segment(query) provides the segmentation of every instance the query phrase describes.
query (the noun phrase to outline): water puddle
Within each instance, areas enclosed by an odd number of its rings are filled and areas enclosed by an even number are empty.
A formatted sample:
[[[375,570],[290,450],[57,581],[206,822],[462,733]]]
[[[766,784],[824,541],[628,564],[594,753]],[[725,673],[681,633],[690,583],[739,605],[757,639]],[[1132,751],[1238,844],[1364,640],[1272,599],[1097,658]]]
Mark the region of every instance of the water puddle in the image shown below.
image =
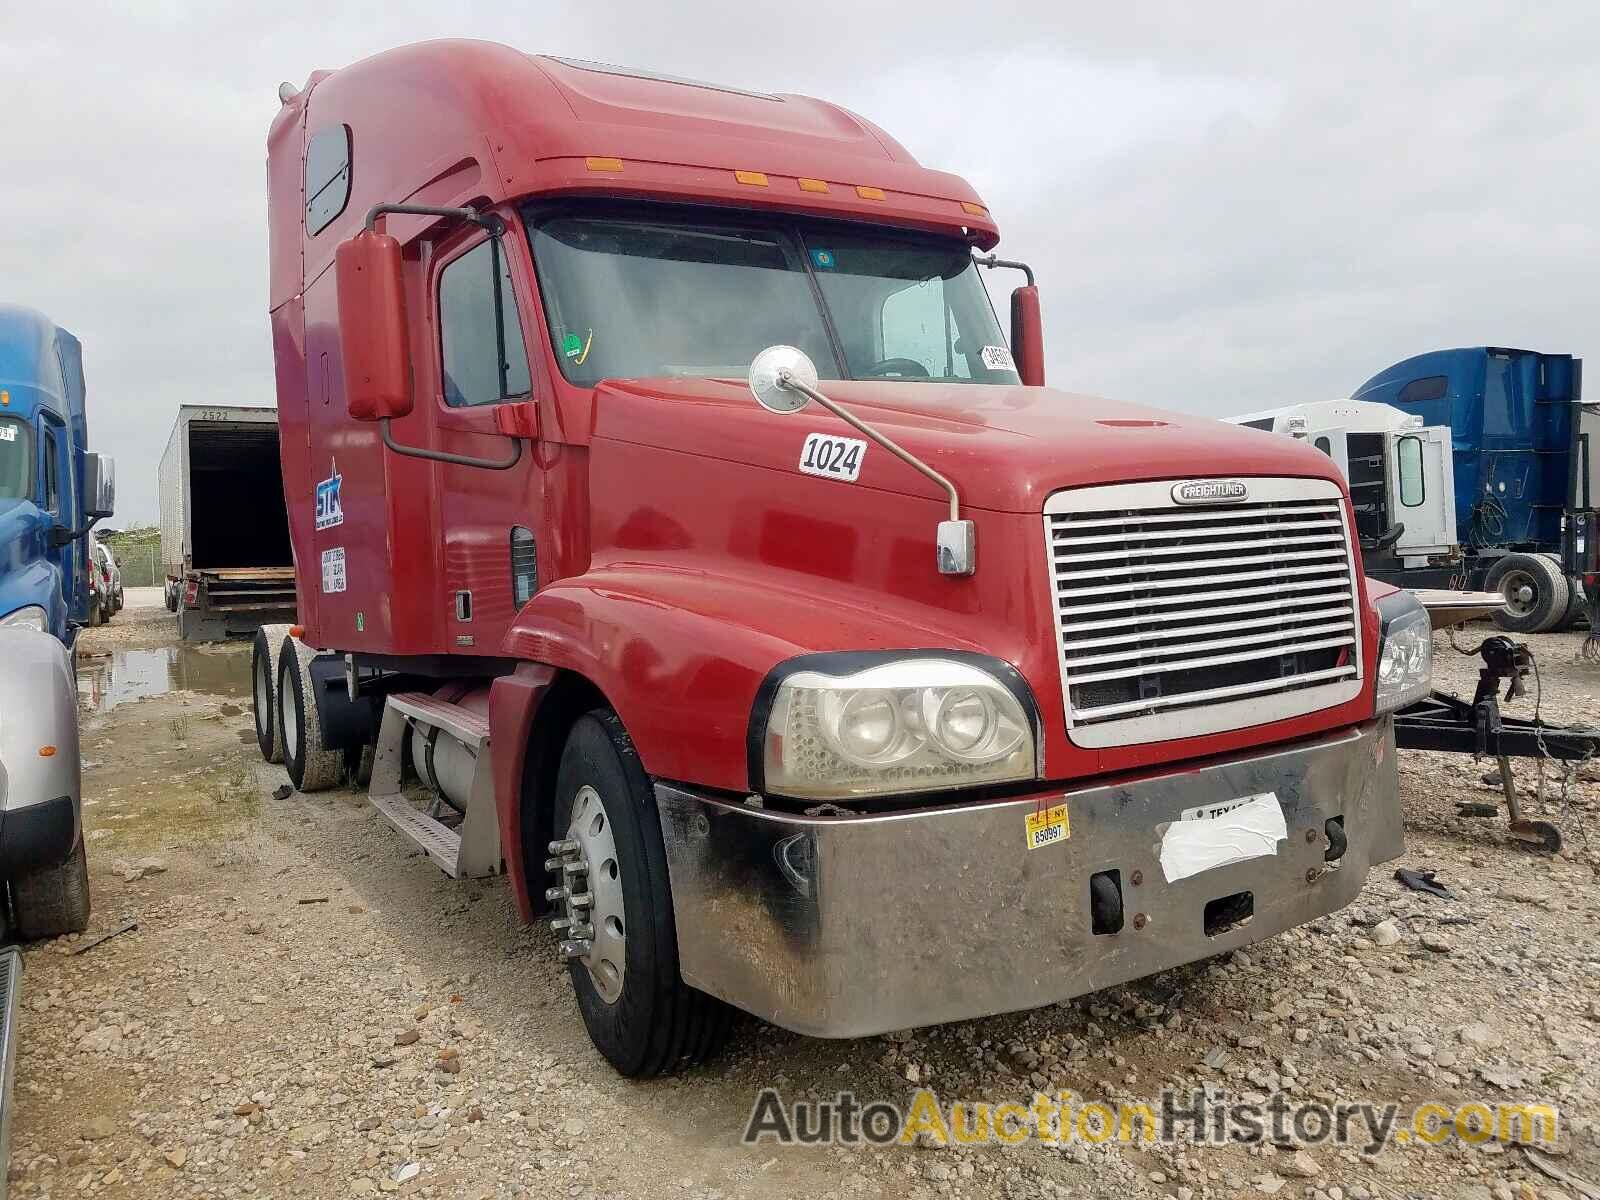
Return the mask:
[[[80,706],[88,712],[104,713],[126,703],[181,690],[231,697],[248,697],[250,688],[250,657],[234,648],[207,650],[180,645],[145,649],[120,649],[76,656],[77,683]]]

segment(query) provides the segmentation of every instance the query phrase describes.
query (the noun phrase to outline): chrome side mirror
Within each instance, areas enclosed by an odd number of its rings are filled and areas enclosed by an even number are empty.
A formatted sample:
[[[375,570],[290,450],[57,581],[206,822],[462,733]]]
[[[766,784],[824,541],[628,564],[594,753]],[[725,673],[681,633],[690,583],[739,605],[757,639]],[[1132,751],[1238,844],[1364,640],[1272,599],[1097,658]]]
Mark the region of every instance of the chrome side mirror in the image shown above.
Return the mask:
[[[808,396],[782,379],[784,374],[814,390],[818,385],[818,375],[815,365],[805,353],[796,347],[781,344],[769,347],[758,354],[752,362],[748,377],[749,388],[757,402],[772,413],[785,414],[797,411],[806,405]]]
[[[96,519],[114,516],[115,498],[115,473],[113,460],[108,456],[92,452],[85,455],[84,481],[84,517]]]

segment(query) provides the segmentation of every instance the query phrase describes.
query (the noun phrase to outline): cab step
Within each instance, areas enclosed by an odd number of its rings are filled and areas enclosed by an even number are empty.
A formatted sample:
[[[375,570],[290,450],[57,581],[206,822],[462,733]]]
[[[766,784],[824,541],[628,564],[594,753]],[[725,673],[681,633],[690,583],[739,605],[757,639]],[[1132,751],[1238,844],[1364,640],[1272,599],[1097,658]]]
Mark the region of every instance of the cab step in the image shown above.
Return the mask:
[[[499,872],[502,863],[497,810],[494,802],[488,721],[480,714],[422,692],[405,692],[386,697],[369,785],[369,799],[381,815],[452,878],[491,876]],[[477,758],[465,815],[457,828],[451,828],[420,810],[403,793],[404,742],[413,725],[436,729],[464,744]]]

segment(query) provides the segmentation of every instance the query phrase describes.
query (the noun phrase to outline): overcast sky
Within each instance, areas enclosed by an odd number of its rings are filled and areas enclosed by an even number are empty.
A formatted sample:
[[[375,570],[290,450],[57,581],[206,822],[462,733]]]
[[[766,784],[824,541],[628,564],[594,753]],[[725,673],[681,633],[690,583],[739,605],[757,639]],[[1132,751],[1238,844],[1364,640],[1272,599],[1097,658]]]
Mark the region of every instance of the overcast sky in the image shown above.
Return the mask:
[[[1033,263],[1043,289],[1049,382],[1060,387],[1214,415],[1345,395],[1389,362],[1432,348],[1490,343],[1583,354],[1595,348],[1600,258],[1600,23],[1585,0],[1538,5],[1420,4],[894,3],[818,0],[791,6],[676,0],[671,4],[218,2],[53,5],[13,0],[0,8],[0,75],[7,83],[0,133],[0,298],[41,308],[84,340],[93,445],[119,459],[119,525],[156,519],[155,469],[178,403],[274,403],[266,306],[265,139],[279,84],[409,41],[460,35],[768,90],[805,92],[838,102],[881,124],[925,164],[963,174],[978,188],[1002,226],[1001,252]]]

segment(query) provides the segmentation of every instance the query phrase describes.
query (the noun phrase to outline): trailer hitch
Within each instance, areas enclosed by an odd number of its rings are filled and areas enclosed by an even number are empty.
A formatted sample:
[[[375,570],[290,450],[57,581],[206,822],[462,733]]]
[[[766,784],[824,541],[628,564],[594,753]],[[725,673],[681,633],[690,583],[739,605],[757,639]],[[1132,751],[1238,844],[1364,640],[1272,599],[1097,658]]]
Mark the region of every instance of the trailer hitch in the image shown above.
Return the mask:
[[[1472,702],[1438,691],[1395,714],[1396,745],[1402,749],[1418,749],[1471,754],[1475,760],[1489,756],[1497,760],[1499,782],[1505,801],[1509,831],[1520,840],[1540,845],[1553,854],[1562,848],[1562,833],[1553,823],[1525,818],[1509,760],[1516,757],[1577,763],[1600,755],[1600,729],[1549,725],[1539,718],[1537,701],[1533,719],[1506,717],[1500,711],[1500,684],[1504,681],[1506,703],[1526,695],[1526,679],[1538,670],[1530,648],[1498,634],[1463,652],[1480,654],[1484,661]],[[1498,805],[1463,802],[1458,805],[1458,815],[1484,817],[1498,816]]]

